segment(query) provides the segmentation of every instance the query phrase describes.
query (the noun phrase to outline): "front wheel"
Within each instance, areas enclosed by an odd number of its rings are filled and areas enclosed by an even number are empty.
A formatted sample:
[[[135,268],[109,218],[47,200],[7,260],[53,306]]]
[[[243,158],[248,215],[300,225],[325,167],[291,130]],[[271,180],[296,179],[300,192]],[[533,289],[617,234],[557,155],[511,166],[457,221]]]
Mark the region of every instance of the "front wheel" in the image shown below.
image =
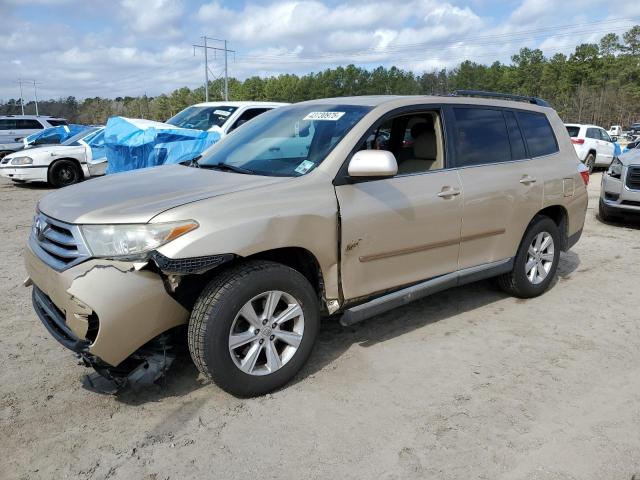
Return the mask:
[[[297,271],[278,263],[263,261],[251,261],[224,271],[205,288],[196,302],[189,322],[188,335],[189,348],[194,362],[200,371],[229,393],[244,397],[261,395],[281,387],[294,377],[306,362],[313,348],[319,327],[318,306],[315,292],[306,278]]]
[[[49,183],[55,187],[58,188],[78,183],[82,178],[82,174],[77,164],[70,160],[59,160],[52,164],[49,170]]]
[[[514,269],[510,272],[498,277],[498,283],[505,292],[520,298],[531,298],[542,294],[548,289],[556,274],[560,253],[560,233],[558,227],[554,221],[545,216],[538,215],[532,221],[526,231],[514,260]]]

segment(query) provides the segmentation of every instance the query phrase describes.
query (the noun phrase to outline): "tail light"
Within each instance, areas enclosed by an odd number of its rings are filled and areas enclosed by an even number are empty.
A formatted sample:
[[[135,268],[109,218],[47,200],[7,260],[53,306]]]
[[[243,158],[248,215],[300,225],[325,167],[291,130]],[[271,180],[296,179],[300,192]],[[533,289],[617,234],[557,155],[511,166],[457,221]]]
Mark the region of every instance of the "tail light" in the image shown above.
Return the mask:
[[[573,144],[582,145],[585,143],[585,139],[581,138],[571,138],[571,141]]]
[[[590,176],[588,167],[586,167],[583,163],[579,163],[578,166],[578,170],[584,182],[584,183],[586,187],[589,183]]]

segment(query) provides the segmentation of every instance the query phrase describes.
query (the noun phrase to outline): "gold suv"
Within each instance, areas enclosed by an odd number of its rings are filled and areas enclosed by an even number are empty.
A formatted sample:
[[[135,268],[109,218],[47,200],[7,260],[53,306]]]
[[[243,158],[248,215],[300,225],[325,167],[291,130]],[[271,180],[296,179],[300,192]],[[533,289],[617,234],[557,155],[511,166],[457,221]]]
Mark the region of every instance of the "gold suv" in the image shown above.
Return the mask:
[[[116,387],[141,378],[156,379],[172,360],[172,337],[186,335],[191,356],[200,371],[226,390],[240,396],[260,395],[286,384],[307,361],[315,341],[321,316],[333,317],[348,325],[449,287],[495,276],[508,293],[524,298],[540,295],[553,283],[561,251],[571,248],[581,236],[586,211],[588,174],[582,171],[566,129],[554,110],[538,99],[467,92],[452,96],[379,96],[326,99],[304,102],[272,110],[247,123],[187,165],[162,166],[92,180],[46,195],[39,203],[25,258],[36,312],[50,333]]]

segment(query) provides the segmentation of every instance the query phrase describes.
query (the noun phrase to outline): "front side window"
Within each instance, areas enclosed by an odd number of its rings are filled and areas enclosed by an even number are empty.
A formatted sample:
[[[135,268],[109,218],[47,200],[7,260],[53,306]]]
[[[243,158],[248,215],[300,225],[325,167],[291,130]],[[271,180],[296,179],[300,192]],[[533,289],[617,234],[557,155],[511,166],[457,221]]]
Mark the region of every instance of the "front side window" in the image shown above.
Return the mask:
[[[16,129],[19,129],[40,130],[44,128],[42,124],[38,121],[37,120],[23,119],[17,119],[16,122]]]
[[[426,111],[402,115],[390,118],[378,126],[365,141],[360,149],[373,149],[390,151],[394,156],[398,164],[398,175],[405,175],[425,172],[444,168],[444,152],[441,122],[439,113],[435,111]]]
[[[602,130],[600,130],[600,136],[601,140],[603,140],[607,142],[612,142],[611,138],[606,131]]]
[[[165,122],[165,123],[182,128],[201,130],[206,131],[215,126],[220,127],[225,123],[232,113],[236,111],[238,107],[226,106],[192,106],[183,110]]]
[[[275,109],[258,116],[245,126],[204,152],[198,163],[202,168],[232,169],[242,173],[272,176],[299,176],[307,173],[319,165],[331,151],[358,122],[370,111],[371,107],[363,106],[317,103],[306,103]]]
[[[559,151],[558,145],[552,128],[546,116],[541,113],[520,111],[518,114],[518,121],[523,132],[530,156],[532,158],[553,154]]]
[[[461,167],[504,162],[511,160],[511,148],[505,119],[501,110],[481,108],[453,108],[455,120],[457,165]]]

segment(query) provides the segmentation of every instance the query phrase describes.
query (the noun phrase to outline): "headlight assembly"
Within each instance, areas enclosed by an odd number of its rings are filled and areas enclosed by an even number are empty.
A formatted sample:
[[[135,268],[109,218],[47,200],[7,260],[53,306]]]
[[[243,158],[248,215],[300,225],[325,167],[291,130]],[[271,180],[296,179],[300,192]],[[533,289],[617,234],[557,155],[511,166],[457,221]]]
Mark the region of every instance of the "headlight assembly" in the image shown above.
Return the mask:
[[[199,227],[197,222],[190,220],[188,221],[151,224],[90,225],[82,225],[81,229],[89,250],[96,257],[120,259],[140,259],[146,257],[147,253]]]
[[[620,179],[622,174],[623,165],[621,161],[617,158],[614,158],[607,171],[607,175],[611,176],[611,177]]]
[[[33,159],[30,157],[26,156],[22,156],[20,157],[15,157],[11,159],[11,165],[29,165],[33,164]]]

